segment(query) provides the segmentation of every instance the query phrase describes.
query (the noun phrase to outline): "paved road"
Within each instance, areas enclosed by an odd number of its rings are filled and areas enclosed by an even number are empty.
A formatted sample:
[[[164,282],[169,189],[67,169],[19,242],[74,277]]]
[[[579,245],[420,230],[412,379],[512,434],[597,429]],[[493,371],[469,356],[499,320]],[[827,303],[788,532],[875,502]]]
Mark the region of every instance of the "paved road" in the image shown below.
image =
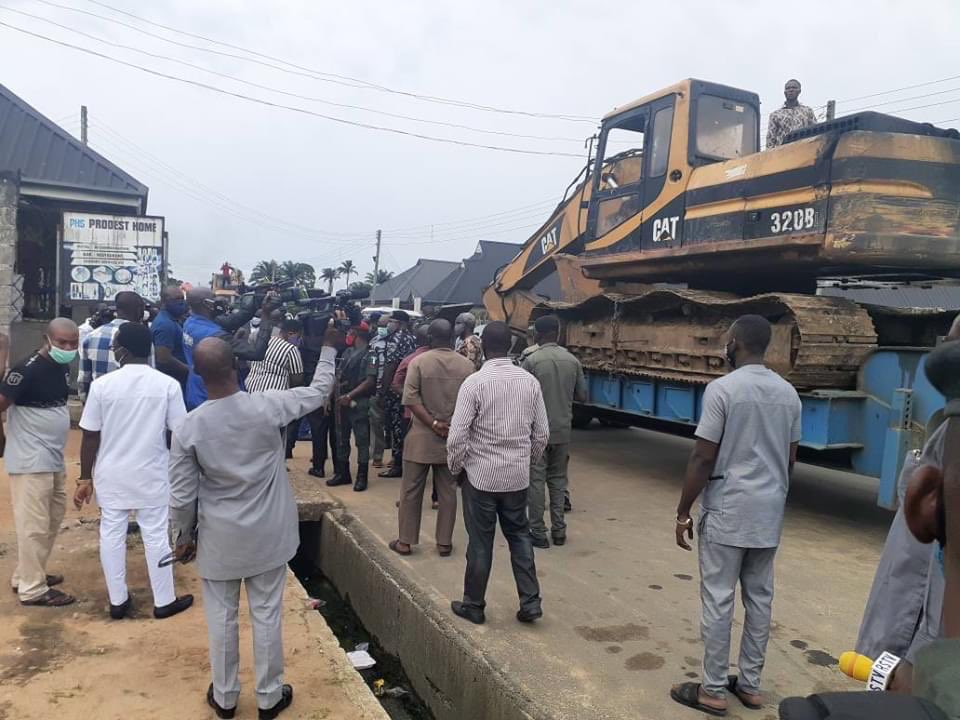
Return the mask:
[[[537,552],[537,565],[543,588],[545,619],[532,627],[520,626],[513,617],[517,604],[505,542],[498,538],[485,627],[452,619],[483,645],[490,659],[516,676],[531,694],[560,718],[664,718],[703,717],[674,705],[666,693],[671,683],[697,677],[700,669],[698,578],[696,555],[676,548],[673,538],[674,514],[690,440],[637,429],[604,429],[596,426],[575,434],[570,468],[574,506],[566,546]],[[831,665],[840,652],[851,648],[890,516],[873,505],[874,482],[868,479],[801,465],[794,476],[782,548],[778,558],[774,624],[764,681],[771,703],[766,713],[750,713],[731,702],[731,717],[776,718],[775,703],[787,695],[853,687]],[[427,500],[421,544],[413,556],[403,559],[385,550],[386,560],[411,576],[445,607],[461,593],[465,543],[462,522],[458,522],[453,558],[439,559],[433,545],[433,515]],[[366,494],[339,487],[331,492],[385,544],[396,535],[396,500],[400,481],[375,479]],[[306,442],[298,448],[296,466],[305,467]],[[733,647],[738,641],[740,609]]]

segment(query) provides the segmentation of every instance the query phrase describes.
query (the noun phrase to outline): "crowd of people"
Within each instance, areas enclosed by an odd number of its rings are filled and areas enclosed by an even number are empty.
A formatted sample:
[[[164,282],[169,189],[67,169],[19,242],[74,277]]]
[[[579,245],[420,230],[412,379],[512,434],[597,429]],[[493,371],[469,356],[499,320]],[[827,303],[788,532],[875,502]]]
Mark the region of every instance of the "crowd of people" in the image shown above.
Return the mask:
[[[81,468],[72,500],[79,510],[95,496],[100,510],[100,553],[112,619],[126,617],[132,602],[126,583],[126,533],[133,516],[143,538],[156,618],[165,619],[189,609],[194,598],[176,594],[172,564],[197,559],[208,629],[212,680],[206,700],[219,717],[233,717],[239,694],[238,610],[241,584],[246,586],[254,632],[259,718],[274,718],[292,703],[293,689],[284,682],[280,619],[287,565],[299,546],[297,507],[287,476],[287,462],[306,427],[312,442],[310,475],[324,479],[329,455],[334,469],[325,485],[368,489],[370,462],[382,466],[389,447],[390,463],[377,478],[397,478],[397,535],[388,548],[404,557],[417,551],[428,477],[432,478],[436,552],[442,559],[453,555],[459,493],[467,539],[463,595],[450,606],[456,617],[483,624],[497,523],[507,541],[519,602],[517,621],[531,623],[544,615],[534,552],[567,544],[568,466],[573,403],[588,400],[580,361],[560,345],[560,321],[553,315],[537,318],[522,354],[508,325],[490,321],[479,334],[473,314],[415,325],[403,309],[347,323],[342,317],[327,326],[321,344],[304,342],[301,322],[283,316],[278,298],[268,293],[256,318],[225,314],[210,290],[165,290],[162,307],[151,313],[141,297],[125,292],[83,332],[65,317],[49,322],[42,347],[10,370],[0,385],[0,410],[7,411],[7,428],[0,438],[11,487],[19,548],[13,585],[23,606],[63,607],[75,601],[46,569],[67,502],[64,454],[70,422],[67,406],[70,364],[79,357]],[[697,528],[701,586],[702,683],[682,682],[669,690],[674,701],[712,715],[726,715],[728,693],[753,710],[764,705],[761,686],[774,592],[774,561],[780,540],[789,481],[800,439],[801,401],[795,389],[763,363],[772,328],[763,316],[744,315],[730,327],[724,351],[732,371],[708,384],[677,510],[675,541],[686,551]],[[946,542],[947,529],[958,519],[948,438],[955,420],[946,421],[905,471],[903,509],[893,525],[877,583],[901,582],[901,597],[922,597],[908,609],[875,590],[860,634],[864,652],[899,649],[909,661],[898,674],[899,689],[931,688],[924,653],[945,652],[937,638],[960,632],[960,608],[948,593],[960,580],[960,556]],[[931,355],[927,376],[948,397],[947,419],[959,397],[960,343],[948,342]],[[738,583],[746,610],[736,675],[728,675],[734,597]],[[909,576],[896,568],[919,566],[903,559],[921,558],[924,572]],[[700,497],[698,522],[690,513]]]

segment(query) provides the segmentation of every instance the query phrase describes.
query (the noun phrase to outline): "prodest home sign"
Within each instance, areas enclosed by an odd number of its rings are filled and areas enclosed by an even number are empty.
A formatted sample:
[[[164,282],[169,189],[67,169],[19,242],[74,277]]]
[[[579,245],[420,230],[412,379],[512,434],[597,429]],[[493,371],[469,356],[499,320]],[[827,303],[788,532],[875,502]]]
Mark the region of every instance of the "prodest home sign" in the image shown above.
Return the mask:
[[[158,301],[161,293],[161,278],[164,265],[164,219],[159,217],[100,215],[67,212],[63,213],[63,264],[69,289],[64,298],[69,301],[111,302],[120,291],[132,291],[151,301]]]

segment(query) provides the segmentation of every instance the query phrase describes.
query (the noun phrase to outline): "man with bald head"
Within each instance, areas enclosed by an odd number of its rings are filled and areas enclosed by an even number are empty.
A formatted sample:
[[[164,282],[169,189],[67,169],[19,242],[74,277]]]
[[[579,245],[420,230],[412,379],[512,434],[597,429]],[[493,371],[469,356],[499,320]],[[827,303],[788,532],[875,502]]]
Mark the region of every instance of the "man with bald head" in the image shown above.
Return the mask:
[[[79,349],[80,363],[78,378],[78,390],[81,398],[85,398],[92,381],[120,367],[112,351],[114,335],[119,327],[126,322],[144,323],[145,303],[141,296],[131,291],[118,292],[115,298],[116,316],[113,320],[97,327],[85,337]],[[152,350],[148,364],[154,365]]]
[[[162,307],[150,326],[156,357],[157,369],[178,381],[184,387],[189,371],[183,349],[183,331],[182,326],[188,310],[183,291],[179,286],[174,285],[165,287],[162,294]]]
[[[299,547],[298,512],[286,471],[284,443],[281,432],[289,423],[314,411],[326,403],[333,385],[337,345],[342,343],[339,331],[328,328],[311,386],[247,394],[240,388],[234,362],[235,350],[219,337],[205,337],[192,348],[193,371],[204,384],[206,401],[190,413],[174,431],[170,458],[171,514],[178,559],[188,561],[196,551],[203,590],[208,629],[212,680],[206,699],[219,717],[232,717],[240,691],[238,675],[239,651],[238,605],[241,582],[245,583],[253,627],[257,701],[261,718],[274,718],[292,702],[292,688],[282,683],[283,665],[281,616],[287,564]]]
[[[227,342],[236,358],[248,361],[262,361],[266,355],[272,332],[271,312],[280,306],[274,293],[269,293],[261,306],[262,320],[255,340],[251,343],[233,334],[250,320],[253,312],[242,311],[224,315],[212,292],[209,288],[193,288],[187,294],[187,302],[191,313],[183,325],[183,347],[185,359],[189,370],[186,383],[185,398],[187,411],[195,409],[207,399],[207,390],[201,377],[194,369],[194,350],[204,338],[217,337]]]
[[[431,349],[413,360],[408,367],[401,402],[412,412],[412,424],[404,440],[403,468],[399,513],[399,537],[388,546],[401,555],[410,555],[412,546],[419,543],[422,502],[428,472],[432,466],[439,504],[435,537],[438,554],[448,557],[452,551],[452,535],[457,512],[456,483],[447,466],[446,438],[461,384],[474,370],[473,364],[452,350],[452,327],[448,320],[437,319],[430,324],[428,332]]]
[[[76,324],[65,318],[55,318],[47,326],[43,345],[27,359],[12,368],[0,386],[0,412],[7,411],[7,439],[0,425],[0,455],[4,456],[9,477],[18,544],[18,563],[12,579],[12,585],[23,605],[58,607],[74,603],[73,597],[51,587],[63,582],[63,576],[46,574],[47,563],[66,508],[64,451],[70,426],[70,418],[67,405],[69,363],[77,356],[79,333]]]

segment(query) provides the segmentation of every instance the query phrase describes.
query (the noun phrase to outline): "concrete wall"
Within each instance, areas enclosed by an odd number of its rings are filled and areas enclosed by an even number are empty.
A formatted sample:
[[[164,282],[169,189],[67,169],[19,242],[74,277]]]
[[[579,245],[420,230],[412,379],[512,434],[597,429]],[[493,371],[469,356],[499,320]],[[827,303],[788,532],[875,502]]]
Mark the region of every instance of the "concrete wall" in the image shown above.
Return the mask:
[[[17,173],[0,172],[0,331],[10,337],[10,324],[19,319],[22,305],[22,278],[15,273],[14,268],[16,260],[17,238],[17,209],[19,201],[19,178]]]
[[[383,543],[343,510],[332,510],[323,516],[316,562],[324,574],[348,600],[366,628],[388,652],[398,657],[417,692],[439,720],[545,720],[548,716],[535,706],[520,686],[502,669],[491,664],[480,647],[453,624],[452,616],[438,612],[437,598],[431,598],[383,559]]]

